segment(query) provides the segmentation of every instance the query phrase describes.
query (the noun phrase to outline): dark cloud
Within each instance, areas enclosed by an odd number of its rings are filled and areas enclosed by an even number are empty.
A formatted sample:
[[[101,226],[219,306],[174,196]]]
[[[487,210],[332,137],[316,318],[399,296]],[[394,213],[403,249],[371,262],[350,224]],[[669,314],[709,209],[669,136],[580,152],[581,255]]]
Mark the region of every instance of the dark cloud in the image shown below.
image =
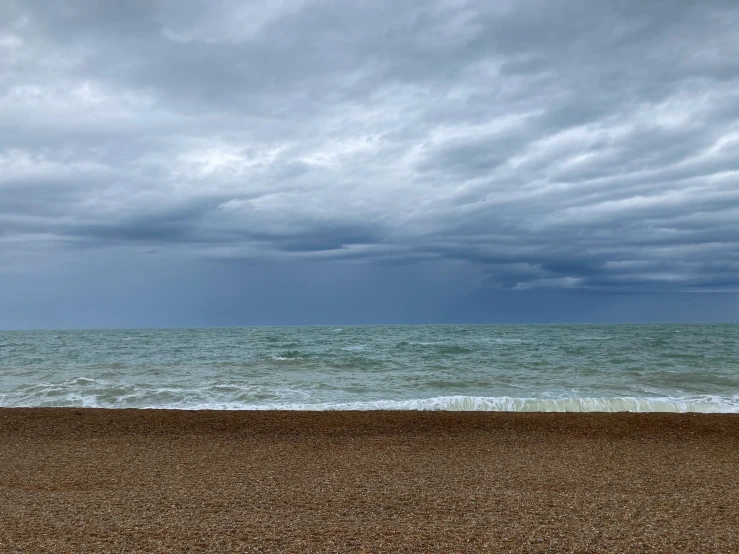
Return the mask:
[[[121,249],[133,248],[169,259],[306,262],[333,267],[340,263],[396,268],[433,261],[475,275],[480,286],[511,290],[619,292],[737,291],[739,284],[739,8],[735,2],[585,2],[439,0],[434,2],[326,2],[317,0],[105,2],[86,0],[51,2],[17,0],[0,5],[0,238],[5,268],[52,267],[76,248],[113,256]]]

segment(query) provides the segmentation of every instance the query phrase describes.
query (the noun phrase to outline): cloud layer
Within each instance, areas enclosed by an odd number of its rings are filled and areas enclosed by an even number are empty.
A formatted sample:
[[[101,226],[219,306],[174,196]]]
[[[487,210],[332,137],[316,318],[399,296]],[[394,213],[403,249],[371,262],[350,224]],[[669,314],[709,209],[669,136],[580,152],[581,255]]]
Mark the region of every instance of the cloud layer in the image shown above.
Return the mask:
[[[734,2],[467,1],[463,0],[342,2],[322,0],[128,2],[11,0],[0,5],[0,257],[6,271],[20,271],[71,252],[127,249],[164,256],[225,260],[302,260],[374,264],[456,263],[476,268],[491,287],[506,289],[585,289],[593,291],[737,291],[739,281],[739,6]]]

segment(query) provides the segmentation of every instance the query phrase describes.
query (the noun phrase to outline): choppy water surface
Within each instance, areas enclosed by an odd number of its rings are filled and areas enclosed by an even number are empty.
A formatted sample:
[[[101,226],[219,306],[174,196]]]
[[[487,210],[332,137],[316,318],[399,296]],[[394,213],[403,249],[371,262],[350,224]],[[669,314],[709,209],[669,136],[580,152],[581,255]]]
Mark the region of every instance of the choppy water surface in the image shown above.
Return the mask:
[[[130,330],[0,332],[0,406],[68,406],[209,409],[418,409],[545,411],[670,411],[739,412],[739,325],[716,325],[386,326]]]

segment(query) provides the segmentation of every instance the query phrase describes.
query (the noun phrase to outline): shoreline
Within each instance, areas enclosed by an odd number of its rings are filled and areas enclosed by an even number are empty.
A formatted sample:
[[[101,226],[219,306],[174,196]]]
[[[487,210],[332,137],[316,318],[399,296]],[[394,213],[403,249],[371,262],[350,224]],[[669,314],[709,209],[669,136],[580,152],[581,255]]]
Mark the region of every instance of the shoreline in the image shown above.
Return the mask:
[[[0,408],[0,551],[17,552],[224,552],[403,551],[458,552],[739,551],[739,414],[350,411],[315,412],[65,408]]]

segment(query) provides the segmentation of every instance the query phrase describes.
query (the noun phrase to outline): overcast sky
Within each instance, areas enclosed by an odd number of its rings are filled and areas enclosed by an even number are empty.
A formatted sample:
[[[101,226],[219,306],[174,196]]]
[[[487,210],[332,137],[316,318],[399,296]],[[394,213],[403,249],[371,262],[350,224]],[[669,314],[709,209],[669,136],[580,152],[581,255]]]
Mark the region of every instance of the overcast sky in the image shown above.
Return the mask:
[[[517,1],[143,0],[0,0],[0,328],[430,322],[739,321],[739,5],[738,1]]]

